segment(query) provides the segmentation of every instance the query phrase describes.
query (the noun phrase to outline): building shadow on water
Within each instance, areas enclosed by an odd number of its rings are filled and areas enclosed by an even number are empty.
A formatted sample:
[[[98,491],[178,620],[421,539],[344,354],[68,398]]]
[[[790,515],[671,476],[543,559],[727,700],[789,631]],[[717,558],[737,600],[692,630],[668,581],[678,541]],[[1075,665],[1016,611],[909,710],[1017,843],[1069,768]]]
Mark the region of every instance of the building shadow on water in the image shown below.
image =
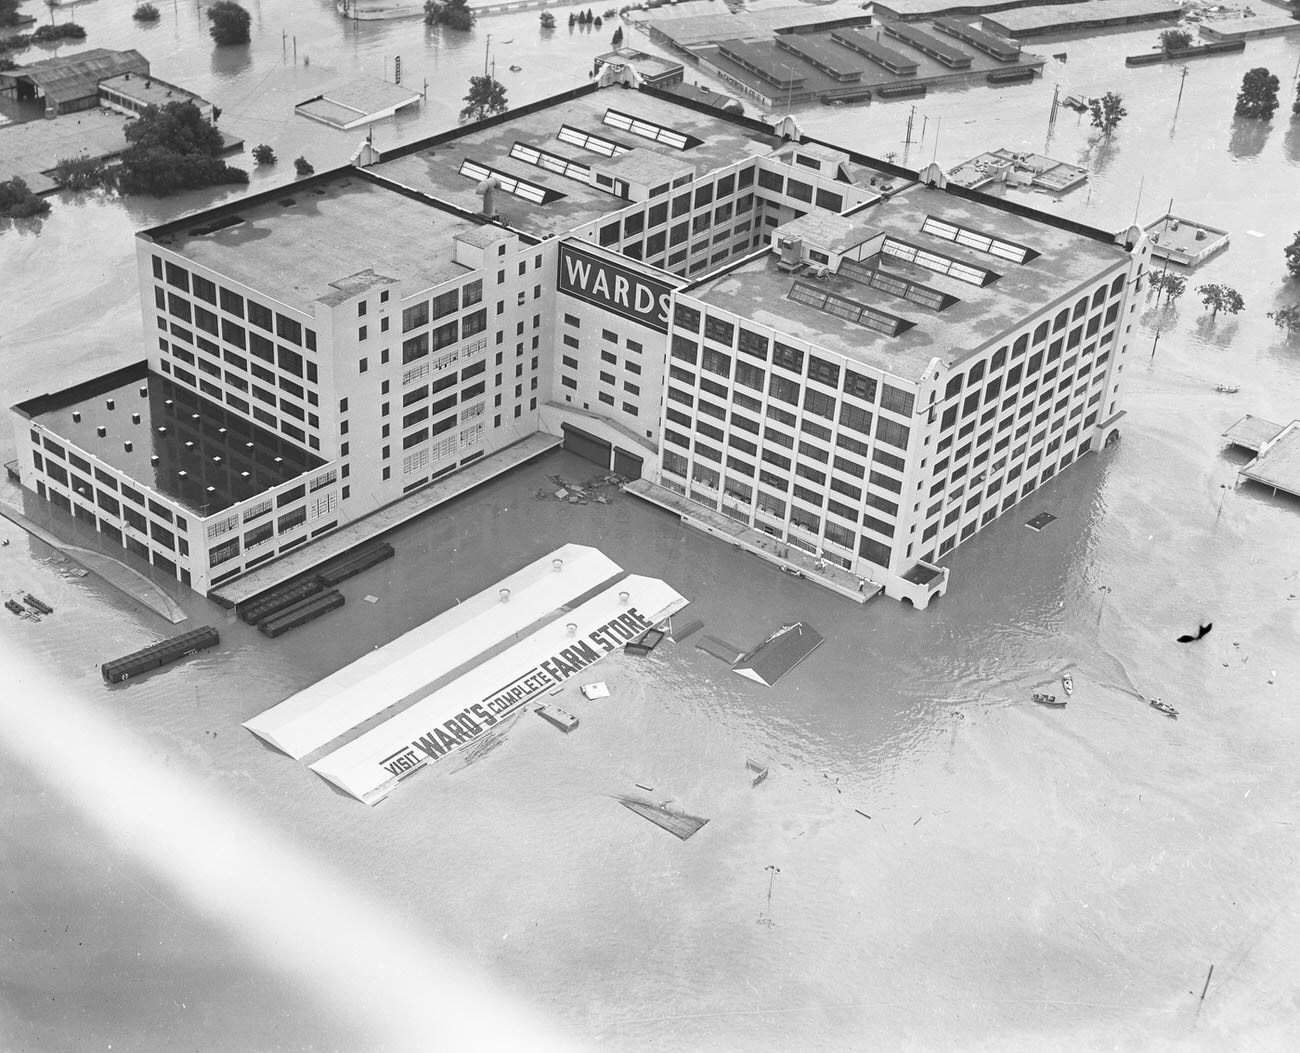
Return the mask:
[[[1236,117],[1233,121],[1233,126],[1228,150],[1234,157],[1245,158],[1258,156],[1263,149],[1272,127],[1271,122],[1249,118]]]

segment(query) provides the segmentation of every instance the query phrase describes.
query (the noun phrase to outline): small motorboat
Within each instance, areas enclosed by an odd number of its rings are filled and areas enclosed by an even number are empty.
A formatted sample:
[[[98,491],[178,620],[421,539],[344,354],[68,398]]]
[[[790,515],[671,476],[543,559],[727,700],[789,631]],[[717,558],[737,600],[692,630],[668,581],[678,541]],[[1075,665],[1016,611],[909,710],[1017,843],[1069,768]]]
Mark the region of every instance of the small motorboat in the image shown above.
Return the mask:
[[[1240,387],[1236,385],[1225,385],[1221,384],[1216,386],[1215,391],[1221,393],[1234,394],[1240,392]]]
[[[1177,719],[1178,713],[1175,707],[1159,698],[1148,699],[1149,706],[1171,718]]]
[[[1072,695],[1073,687],[1073,678],[1071,673],[1067,672],[1062,677],[1062,685],[1064,692],[1067,697]]]
[[[1057,696],[1041,692],[1034,692],[1032,696],[1032,701],[1038,704],[1055,708],[1062,708],[1067,705],[1067,701],[1063,699],[1058,700]]]
[[[805,576],[804,572],[800,569],[786,564],[781,564],[779,569],[783,572],[798,578],[804,578]]]
[[[508,67],[511,72],[517,72],[521,71],[523,67],[517,64],[513,64]]]

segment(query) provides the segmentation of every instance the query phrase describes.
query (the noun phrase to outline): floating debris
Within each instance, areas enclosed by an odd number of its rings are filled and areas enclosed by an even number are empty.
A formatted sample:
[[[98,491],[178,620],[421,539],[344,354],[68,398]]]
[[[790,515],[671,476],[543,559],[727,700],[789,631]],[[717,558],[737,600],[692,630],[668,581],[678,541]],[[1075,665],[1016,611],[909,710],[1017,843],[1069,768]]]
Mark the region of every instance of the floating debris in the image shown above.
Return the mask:
[[[1047,512],[1040,512],[1025,524],[1030,528],[1036,531],[1040,531],[1058,518],[1054,515]]]
[[[653,792],[653,786],[643,784],[639,783],[636,783],[637,788],[644,790],[648,792]]]
[[[854,811],[858,814],[870,820],[873,817],[861,809],[855,807]]]
[[[670,637],[675,642],[681,642],[700,629],[704,628],[704,622],[698,619],[694,619],[680,629],[671,626],[670,620]]]
[[[1207,635],[1212,629],[1213,622],[1199,625],[1199,628],[1196,634],[1183,634],[1176,638],[1178,643],[1188,643],[1197,641]]]
[[[709,635],[705,635],[696,643],[696,648],[714,656],[731,665],[740,659],[745,653],[741,648]]]
[[[23,598],[24,602],[31,608],[40,614],[45,615],[51,615],[54,611],[54,609],[29,593],[25,593]]]
[[[12,613],[20,617],[27,617],[28,613],[20,604],[10,599],[5,601],[5,607]]]
[[[692,836],[710,820],[669,810],[665,805],[659,805],[633,796],[621,795],[616,798],[630,810],[652,822],[683,840]]]
[[[610,697],[611,693],[605,682],[594,682],[594,683],[582,685],[580,689],[583,696],[590,700],[592,700]]]
[[[626,643],[624,649],[628,654],[637,655],[645,655],[651,652],[666,637],[666,631],[656,627],[647,630],[640,636]]]
[[[1175,707],[1159,698],[1152,698],[1148,700],[1149,706],[1173,719],[1177,719],[1178,713]]]
[[[751,774],[751,785],[756,786],[767,778],[769,771],[768,767],[760,762],[752,758],[746,758],[746,768]]]
[[[550,723],[566,733],[571,731],[578,726],[578,718],[555,706],[543,704],[536,707],[536,712]]]

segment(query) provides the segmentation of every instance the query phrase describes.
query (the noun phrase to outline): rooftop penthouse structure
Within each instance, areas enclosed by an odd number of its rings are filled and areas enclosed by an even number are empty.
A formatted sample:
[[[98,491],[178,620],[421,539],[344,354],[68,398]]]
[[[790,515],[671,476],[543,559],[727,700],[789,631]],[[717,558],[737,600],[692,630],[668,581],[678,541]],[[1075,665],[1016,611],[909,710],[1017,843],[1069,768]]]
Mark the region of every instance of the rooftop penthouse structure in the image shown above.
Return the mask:
[[[334,534],[468,469],[482,479],[515,463],[509,452],[542,436],[627,477],[648,500],[722,524],[746,547],[804,554],[863,598],[879,590],[922,607],[948,587],[948,554],[1082,455],[1098,448],[1121,416],[1119,373],[1150,250],[1142,231],[1105,232],[948,184],[936,165],[917,173],[802,134],[789,117],[769,125],[652,90],[595,84],[385,153],[364,147],[357,163],[141,231],[137,242],[146,363],[15,407],[22,484],[200,592],[227,586],[291,549],[295,565]]]

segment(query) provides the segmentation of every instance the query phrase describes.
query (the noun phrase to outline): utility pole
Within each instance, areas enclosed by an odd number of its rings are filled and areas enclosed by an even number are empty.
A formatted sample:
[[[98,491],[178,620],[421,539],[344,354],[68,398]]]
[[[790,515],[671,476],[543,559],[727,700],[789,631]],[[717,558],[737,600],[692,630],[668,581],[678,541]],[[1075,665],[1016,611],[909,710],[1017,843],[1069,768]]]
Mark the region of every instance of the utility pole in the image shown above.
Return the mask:
[[[1180,106],[1186,79],[1190,69],[1187,65],[1183,65],[1181,71],[1180,82],[1180,86],[1175,109],[1174,120],[1177,118]]]
[[[485,49],[484,74],[485,79],[489,74],[489,58],[491,38],[491,34],[489,33],[486,38]]]
[[[1049,117],[1049,125],[1047,135],[1047,140],[1049,144],[1053,134],[1059,107],[1059,83],[1054,86],[1054,92]]]

